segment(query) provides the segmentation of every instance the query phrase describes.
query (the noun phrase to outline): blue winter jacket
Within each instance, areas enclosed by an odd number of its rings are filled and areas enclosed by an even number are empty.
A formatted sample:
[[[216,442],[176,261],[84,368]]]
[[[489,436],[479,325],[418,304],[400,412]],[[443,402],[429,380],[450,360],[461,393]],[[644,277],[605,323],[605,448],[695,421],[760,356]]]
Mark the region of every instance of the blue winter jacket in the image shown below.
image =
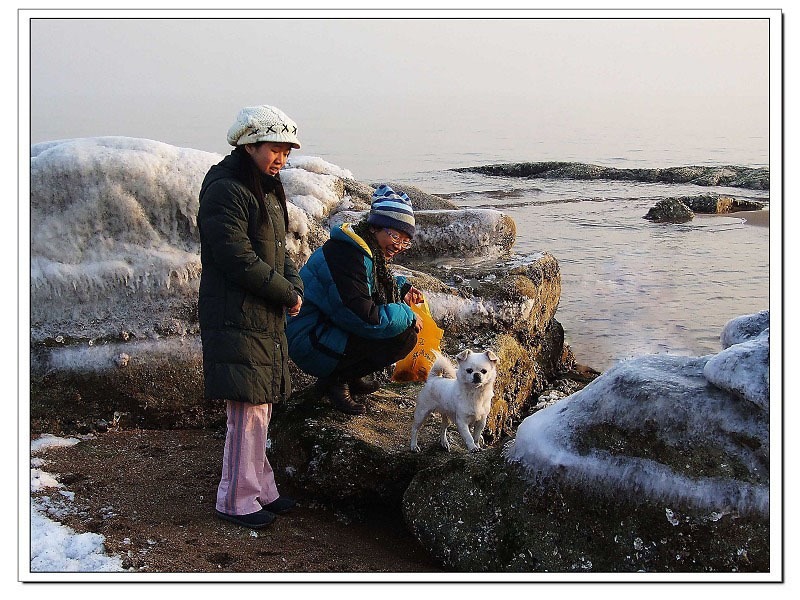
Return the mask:
[[[300,314],[289,319],[286,331],[290,357],[303,371],[318,377],[325,377],[332,372],[343,355],[349,336],[353,335],[369,339],[386,339],[399,335],[414,323],[415,317],[410,307],[403,303],[378,304],[375,300],[376,285],[372,253],[365,241],[354,232],[350,223],[332,228],[329,240],[313,253],[300,271],[304,286],[304,297]],[[404,277],[394,277],[400,289],[408,286]]]

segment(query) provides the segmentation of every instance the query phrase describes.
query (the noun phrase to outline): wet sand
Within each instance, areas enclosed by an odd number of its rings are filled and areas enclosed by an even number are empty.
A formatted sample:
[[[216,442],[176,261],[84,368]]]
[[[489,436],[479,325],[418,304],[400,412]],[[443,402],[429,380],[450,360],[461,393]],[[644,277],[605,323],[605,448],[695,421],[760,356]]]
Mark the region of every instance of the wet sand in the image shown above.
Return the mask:
[[[696,213],[695,217],[703,218],[730,217],[744,220],[745,224],[761,227],[769,227],[769,222],[770,214],[769,210],[761,210],[759,211],[740,211],[725,213],[717,213],[713,214],[703,213]]]
[[[769,227],[769,222],[770,210],[761,210],[759,211],[742,211],[734,213],[730,213],[730,215],[744,218],[746,223],[752,225],[765,227]]]

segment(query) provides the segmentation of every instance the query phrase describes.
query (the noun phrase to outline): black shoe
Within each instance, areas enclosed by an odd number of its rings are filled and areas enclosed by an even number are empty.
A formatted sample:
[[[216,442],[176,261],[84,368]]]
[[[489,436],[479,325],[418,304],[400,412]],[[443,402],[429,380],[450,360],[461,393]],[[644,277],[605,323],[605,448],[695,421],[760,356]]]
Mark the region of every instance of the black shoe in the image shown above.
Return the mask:
[[[351,394],[362,394],[364,395],[371,394],[381,389],[381,384],[374,380],[367,380],[363,379],[354,379],[349,381],[348,384]]]
[[[348,414],[355,415],[361,415],[366,412],[366,408],[362,405],[354,401],[350,394],[349,386],[345,383],[335,383],[328,387],[327,394],[337,409]]]
[[[268,526],[276,519],[276,515],[265,508],[256,512],[244,515],[232,515],[215,510],[218,517],[244,527],[255,529],[259,529]]]
[[[273,513],[280,515],[290,512],[296,505],[296,501],[289,497],[285,496],[281,496],[274,501],[264,505],[263,508]]]

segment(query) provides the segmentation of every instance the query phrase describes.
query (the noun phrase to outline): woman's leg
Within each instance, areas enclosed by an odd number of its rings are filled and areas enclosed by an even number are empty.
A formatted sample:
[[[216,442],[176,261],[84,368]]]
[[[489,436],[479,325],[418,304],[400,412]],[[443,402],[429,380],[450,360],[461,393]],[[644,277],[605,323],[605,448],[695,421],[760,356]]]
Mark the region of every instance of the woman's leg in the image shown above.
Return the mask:
[[[245,402],[227,401],[227,431],[223,459],[222,475],[217,494],[216,507],[218,511],[231,515],[247,515],[261,510],[261,504],[267,504],[277,499],[279,495],[275,482],[274,474],[266,455],[267,431],[272,412],[272,404],[255,405]]]
[[[339,363],[331,376],[344,381],[357,379],[378,371],[396,362],[409,354],[417,342],[417,333],[412,325],[399,335],[392,338],[381,340],[368,339],[350,336],[345,351],[345,356]]]
[[[318,381],[318,387],[322,395],[327,395],[339,410],[352,415],[360,415],[366,413],[366,407],[352,399],[350,385],[354,385],[354,393],[370,391],[369,386],[359,380],[366,375],[380,370],[406,356],[417,343],[417,335],[413,326],[396,337],[384,340],[372,340],[350,336],[346,346],[344,356],[330,375]]]

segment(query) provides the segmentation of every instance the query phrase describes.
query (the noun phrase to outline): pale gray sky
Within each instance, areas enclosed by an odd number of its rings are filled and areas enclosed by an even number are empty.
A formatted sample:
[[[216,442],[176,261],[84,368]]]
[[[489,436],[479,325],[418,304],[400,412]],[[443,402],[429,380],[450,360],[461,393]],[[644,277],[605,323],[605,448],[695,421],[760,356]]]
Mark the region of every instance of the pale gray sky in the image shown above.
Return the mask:
[[[769,20],[761,18],[715,19],[617,19],[613,10],[601,19],[497,19],[475,18],[429,19],[278,19],[275,12],[264,11],[264,19],[69,19],[35,18],[30,23],[31,143],[70,137],[125,135],[155,139],[175,145],[227,153],[224,132],[241,106],[267,103],[279,106],[299,123],[305,150],[334,154],[329,138],[366,140],[388,127],[430,146],[449,128],[467,129],[491,123],[489,130],[510,133],[531,113],[551,122],[623,124],[642,122],[651,130],[661,121],[668,132],[676,121],[690,118],[703,126],[737,123],[736,136],[767,132],[769,112]]]

